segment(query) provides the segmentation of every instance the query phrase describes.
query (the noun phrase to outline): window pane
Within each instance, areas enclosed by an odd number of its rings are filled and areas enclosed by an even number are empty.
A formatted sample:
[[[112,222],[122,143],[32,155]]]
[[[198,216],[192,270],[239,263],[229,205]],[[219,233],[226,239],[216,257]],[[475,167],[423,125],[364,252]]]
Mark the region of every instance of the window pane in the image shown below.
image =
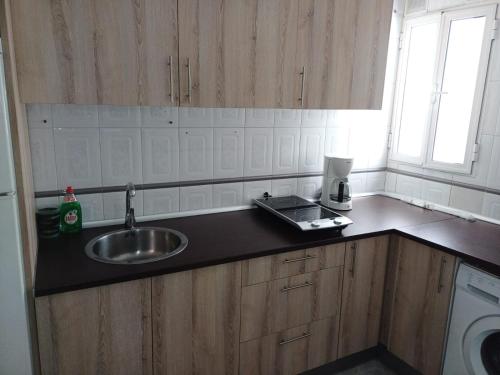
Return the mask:
[[[437,45],[439,30],[439,22],[415,26],[411,30],[407,64],[404,81],[404,86],[403,101],[401,111],[401,118],[397,149],[398,153],[414,157],[420,157],[425,134],[425,130],[427,126],[431,95],[433,88],[433,78]]]
[[[433,152],[433,160],[439,162],[463,164],[465,160],[465,155],[478,72],[486,17],[481,17],[459,20],[455,20],[451,22],[446,60],[444,70],[441,99],[436,128],[435,142]]]

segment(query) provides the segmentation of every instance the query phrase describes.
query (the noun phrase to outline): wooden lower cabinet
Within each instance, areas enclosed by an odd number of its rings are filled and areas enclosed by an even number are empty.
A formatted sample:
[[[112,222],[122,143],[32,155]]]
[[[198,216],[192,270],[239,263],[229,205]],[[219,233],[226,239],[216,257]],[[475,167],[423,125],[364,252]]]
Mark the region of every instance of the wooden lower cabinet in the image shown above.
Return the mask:
[[[36,298],[36,307],[41,370],[42,374],[132,374],[152,374],[151,301],[151,279],[140,280]]]
[[[311,369],[335,360],[337,355],[338,319],[330,318],[313,322],[260,338],[242,343],[240,347],[240,375],[286,375],[297,374],[308,369]]]
[[[242,288],[241,327],[240,341],[246,341],[281,331],[317,320],[329,317],[339,317],[340,309],[343,267],[336,267],[318,271],[249,286]]]
[[[384,293],[384,286],[389,238],[385,235],[346,243],[345,272],[342,296],[342,305],[339,344],[339,358],[376,346],[379,340],[380,325]]]
[[[391,299],[385,302],[390,305],[384,325],[388,327],[388,340],[387,344],[389,351],[425,375],[440,374],[448,314],[453,285],[453,278],[456,260],[454,256],[405,238],[400,237],[395,239],[397,242],[393,249],[396,253],[390,256],[395,258],[388,273],[397,273],[389,287]]]
[[[226,375],[239,374],[295,374],[375,346],[381,341],[395,355],[425,375],[439,374],[440,370],[456,257],[399,236],[382,236],[209,267],[144,279],[36,298],[36,309],[42,374],[165,374],[169,375],[208,374]]]
[[[240,306],[241,286],[241,262],[236,262],[167,275],[153,278],[152,285],[153,365],[155,374],[181,375],[186,374],[228,375],[238,373],[239,355]]]

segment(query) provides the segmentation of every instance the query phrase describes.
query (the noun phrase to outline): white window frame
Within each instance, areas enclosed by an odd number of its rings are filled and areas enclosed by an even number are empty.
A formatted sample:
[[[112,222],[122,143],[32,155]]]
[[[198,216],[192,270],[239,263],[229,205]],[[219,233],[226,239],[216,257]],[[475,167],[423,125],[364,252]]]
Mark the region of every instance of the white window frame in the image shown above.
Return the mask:
[[[497,24],[496,17],[497,4],[488,5],[456,10],[452,10],[426,16],[410,18],[405,23],[402,36],[402,42],[395,100],[392,133],[394,137],[391,142],[390,159],[401,162],[439,171],[468,175],[472,173],[472,165],[477,157],[477,142],[480,116],[488,68],[492,41],[495,37]],[[456,164],[432,161],[440,101],[441,86],[443,82],[447,48],[451,22],[457,20],[485,16],[485,29],[474,96],[465,155],[463,164]],[[435,67],[434,79],[433,79],[435,90],[433,97],[429,98],[429,111],[426,129],[420,157],[412,157],[397,152],[397,148],[401,121],[401,113],[404,96],[404,81],[409,51],[408,47],[411,34],[408,30],[415,26],[435,22],[440,19],[440,29]]]
[[[433,23],[439,23],[441,19],[441,14],[435,14],[412,18],[405,21],[402,32],[400,42],[401,53],[399,59],[399,63],[397,75],[397,83],[395,95],[393,121],[393,128],[392,133],[394,136],[391,148],[390,159],[410,164],[423,165],[428,135],[428,127],[426,127],[426,132],[423,136],[422,148],[419,157],[413,157],[409,155],[402,154],[397,152],[401,126],[402,112],[404,100],[404,94],[406,83],[406,73],[408,64],[408,60],[410,51],[409,46],[411,39],[411,28]],[[431,121],[429,117],[427,121]]]

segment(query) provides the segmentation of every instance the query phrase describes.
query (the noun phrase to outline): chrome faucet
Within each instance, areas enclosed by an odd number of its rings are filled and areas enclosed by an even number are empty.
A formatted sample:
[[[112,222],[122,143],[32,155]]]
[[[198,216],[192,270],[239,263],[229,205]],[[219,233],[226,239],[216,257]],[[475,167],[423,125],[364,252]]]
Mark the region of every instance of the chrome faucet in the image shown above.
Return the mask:
[[[131,207],[132,198],[135,197],[136,192],[135,187],[132,182],[129,182],[126,186],[126,205],[125,228],[128,229],[134,229],[136,222],[135,218],[134,209],[135,208]]]

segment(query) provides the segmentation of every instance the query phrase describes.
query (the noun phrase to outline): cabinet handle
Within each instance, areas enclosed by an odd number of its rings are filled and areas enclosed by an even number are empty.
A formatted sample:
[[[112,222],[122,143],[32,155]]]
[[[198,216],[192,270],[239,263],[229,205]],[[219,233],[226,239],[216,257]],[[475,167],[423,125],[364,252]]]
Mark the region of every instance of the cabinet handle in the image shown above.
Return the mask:
[[[297,262],[301,261],[305,261],[310,260],[316,258],[316,256],[310,255],[305,255],[307,256],[293,259],[285,259],[282,263],[284,264]]]
[[[188,91],[186,97],[187,98],[189,103],[191,103],[192,99],[192,82],[191,69],[190,60],[188,57],[186,66],[188,75]]]
[[[290,339],[285,340],[281,340],[279,343],[279,345],[284,345],[298,340],[306,338],[312,335],[311,334],[310,332],[305,332],[301,335]]]
[[[301,77],[301,92],[300,96],[298,100],[300,101],[301,105],[301,107],[303,107],[304,99],[304,95],[305,77],[306,73],[305,72],[305,66],[303,66],[302,69],[303,70],[299,73]]]
[[[444,269],[446,265],[446,260],[445,256],[442,256],[440,267],[438,283],[438,292],[439,294],[444,286],[443,281],[443,279]]]
[[[169,60],[168,64],[169,68],[170,84],[170,95],[169,93],[170,99],[170,101],[173,105],[174,101],[174,94],[173,75],[173,60],[172,56],[169,56]]]
[[[352,253],[351,266],[349,272],[350,272],[352,276],[354,276],[356,263],[357,249],[357,243],[353,243],[351,246]]]
[[[284,287],[279,291],[283,293],[290,291],[291,290],[292,290],[300,288],[312,286],[313,285],[311,282],[307,281],[303,284],[301,284],[293,286]]]

